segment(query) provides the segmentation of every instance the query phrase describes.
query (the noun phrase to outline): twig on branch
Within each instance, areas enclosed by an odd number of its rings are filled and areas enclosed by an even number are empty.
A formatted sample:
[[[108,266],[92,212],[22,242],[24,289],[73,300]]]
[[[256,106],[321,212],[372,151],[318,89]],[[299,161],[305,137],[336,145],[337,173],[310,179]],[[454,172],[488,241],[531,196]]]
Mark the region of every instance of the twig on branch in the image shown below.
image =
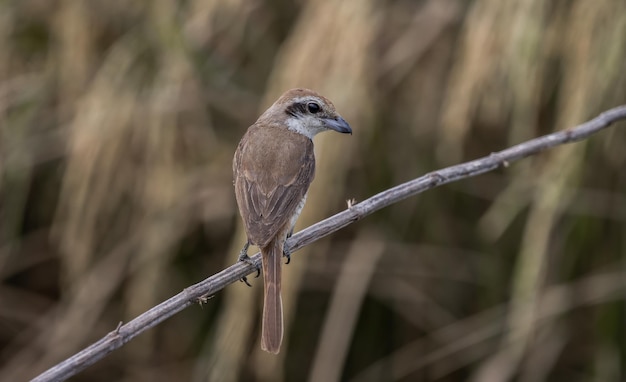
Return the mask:
[[[348,209],[315,224],[295,234],[288,240],[287,245],[293,252],[362,218],[392,204],[432,188],[458,180],[475,176],[502,167],[507,167],[509,163],[555,146],[582,140],[618,121],[626,118],[626,105],[608,110],[592,120],[572,128],[533,139],[479,159],[431,172],[418,178],[379,193],[360,203],[351,205]],[[239,262],[198,283],[187,288],[178,294],[140,315],[131,321],[118,327],[103,338],[41,374],[33,380],[38,382],[64,380],[76,374],[142,333],[193,304],[206,302],[208,298],[230,284],[257,270],[254,266],[245,262]],[[251,257],[255,265],[260,265],[260,252]]]

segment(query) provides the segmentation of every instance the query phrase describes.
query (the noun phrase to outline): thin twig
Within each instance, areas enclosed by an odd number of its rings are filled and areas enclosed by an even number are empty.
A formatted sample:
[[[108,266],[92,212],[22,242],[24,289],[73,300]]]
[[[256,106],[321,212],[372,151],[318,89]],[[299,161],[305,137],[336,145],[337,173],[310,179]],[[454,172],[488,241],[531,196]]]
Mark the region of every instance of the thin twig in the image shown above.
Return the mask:
[[[435,171],[377,194],[292,236],[287,244],[293,252],[358,220],[383,208],[424,191],[458,180],[475,176],[502,167],[506,167],[512,162],[556,146],[582,140],[618,121],[626,118],[626,105],[608,110],[592,120],[575,127],[533,139],[504,150],[479,159]],[[126,324],[120,326],[98,341],[41,374],[33,380],[39,382],[64,380],[76,374],[142,333],[193,304],[205,301],[206,297],[215,294],[226,286],[257,270],[253,265],[243,262],[239,262],[226,269],[186,289],[169,299],[145,312]],[[260,266],[260,253],[251,257],[253,263]]]

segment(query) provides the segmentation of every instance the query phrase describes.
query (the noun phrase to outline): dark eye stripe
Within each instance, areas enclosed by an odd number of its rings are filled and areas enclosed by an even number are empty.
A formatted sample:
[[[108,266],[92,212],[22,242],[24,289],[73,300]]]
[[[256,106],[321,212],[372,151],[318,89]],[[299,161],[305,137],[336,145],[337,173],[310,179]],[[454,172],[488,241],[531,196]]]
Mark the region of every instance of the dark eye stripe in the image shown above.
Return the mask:
[[[298,115],[302,115],[306,113],[307,111],[307,107],[306,103],[293,103],[286,108],[286,113],[292,116],[297,117]]]

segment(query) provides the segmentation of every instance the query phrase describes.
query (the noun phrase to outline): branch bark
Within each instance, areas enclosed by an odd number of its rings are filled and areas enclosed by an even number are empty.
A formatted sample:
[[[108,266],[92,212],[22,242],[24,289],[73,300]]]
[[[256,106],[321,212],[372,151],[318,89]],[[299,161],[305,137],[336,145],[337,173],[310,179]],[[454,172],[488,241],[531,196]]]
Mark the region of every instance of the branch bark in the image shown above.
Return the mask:
[[[399,201],[444,184],[478,175],[502,167],[506,167],[512,162],[556,146],[582,140],[620,120],[626,119],[626,104],[604,112],[595,118],[575,127],[533,139],[478,159],[431,172],[420,177],[379,193],[337,214],[315,224],[295,234],[286,243],[293,252],[362,218]],[[126,324],[121,325],[98,341],[32,379],[38,382],[64,380],[78,373],[128,342],[141,333],[155,326],[193,304],[206,302],[207,298],[232,283],[257,270],[250,264],[239,262],[204,280],[185,289],[176,295],[145,312]],[[251,257],[255,265],[260,266],[260,252]]]

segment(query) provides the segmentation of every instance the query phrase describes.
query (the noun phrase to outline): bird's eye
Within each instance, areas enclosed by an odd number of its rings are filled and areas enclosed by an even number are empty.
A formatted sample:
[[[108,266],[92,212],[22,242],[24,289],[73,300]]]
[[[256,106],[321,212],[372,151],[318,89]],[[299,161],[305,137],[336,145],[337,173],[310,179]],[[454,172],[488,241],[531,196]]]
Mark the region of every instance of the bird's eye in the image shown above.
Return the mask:
[[[310,102],[307,106],[309,112],[313,114],[317,113],[321,111],[321,109],[320,105],[314,102]]]

